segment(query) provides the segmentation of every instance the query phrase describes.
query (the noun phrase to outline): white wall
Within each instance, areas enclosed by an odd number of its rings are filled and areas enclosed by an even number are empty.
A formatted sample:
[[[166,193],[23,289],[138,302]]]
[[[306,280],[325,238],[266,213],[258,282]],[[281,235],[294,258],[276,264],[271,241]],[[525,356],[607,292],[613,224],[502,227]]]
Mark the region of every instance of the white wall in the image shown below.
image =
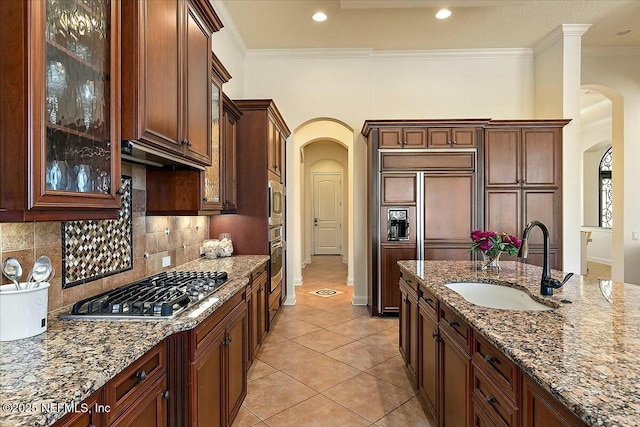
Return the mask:
[[[610,265],[611,265],[611,256],[612,234],[610,229],[595,227],[582,227],[583,231],[591,232],[591,240],[593,241],[587,243],[587,260]]]
[[[612,233],[612,279],[618,281],[640,284],[640,241],[631,240],[632,232],[640,230],[640,188],[638,174],[638,166],[640,159],[640,87],[640,48],[625,48],[623,49],[601,49],[585,51],[583,55],[582,82],[585,86],[592,85],[601,87],[600,92],[613,101],[612,139],[614,154],[613,176],[614,194],[614,220]]]

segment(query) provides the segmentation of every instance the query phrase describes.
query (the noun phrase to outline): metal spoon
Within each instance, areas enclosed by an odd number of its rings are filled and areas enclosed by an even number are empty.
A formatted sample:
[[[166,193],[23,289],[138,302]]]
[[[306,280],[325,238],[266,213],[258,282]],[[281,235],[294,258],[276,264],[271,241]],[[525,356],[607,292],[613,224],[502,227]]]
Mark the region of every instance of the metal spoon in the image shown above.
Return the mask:
[[[22,274],[22,268],[18,260],[12,257],[9,257],[4,261],[3,266],[3,274],[9,279],[13,282],[17,290],[21,290],[18,281]]]
[[[36,282],[34,286],[30,285],[27,286],[36,288],[40,286],[40,282],[48,280],[50,276],[52,271],[52,267],[50,259],[46,256],[40,256],[35,262],[32,271],[32,279]]]

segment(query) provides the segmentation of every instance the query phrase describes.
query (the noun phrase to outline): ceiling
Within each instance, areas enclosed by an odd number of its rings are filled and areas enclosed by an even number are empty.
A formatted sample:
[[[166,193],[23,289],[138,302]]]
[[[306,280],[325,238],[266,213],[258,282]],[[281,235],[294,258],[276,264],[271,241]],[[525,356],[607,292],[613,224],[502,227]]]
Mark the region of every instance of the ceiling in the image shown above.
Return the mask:
[[[488,1],[468,0],[222,0],[248,49],[368,48],[382,50],[480,49],[485,48],[531,48],[561,24],[593,24],[583,38],[583,46],[592,48],[640,46],[640,0],[615,0],[611,1],[589,0]],[[448,20],[436,20],[434,14],[443,6],[447,6],[454,13]],[[328,14],[328,20],[322,23],[313,22],[310,15],[320,10]],[[621,37],[615,34],[628,29],[633,31]]]

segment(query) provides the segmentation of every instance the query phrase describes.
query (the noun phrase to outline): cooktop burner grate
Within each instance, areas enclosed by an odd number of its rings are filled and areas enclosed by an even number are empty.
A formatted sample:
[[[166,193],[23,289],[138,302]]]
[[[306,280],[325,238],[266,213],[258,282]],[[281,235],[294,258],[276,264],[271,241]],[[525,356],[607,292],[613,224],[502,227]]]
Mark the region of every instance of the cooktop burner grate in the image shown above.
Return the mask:
[[[226,281],[228,277],[226,272],[208,272],[180,271],[178,272],[164,272],[77,302],[73,307],[70,315],[63,315],[62,318],[122,318],[133,319],[140,318],[163,319],[173,318],[177,314],[189,306],[213,292]]]

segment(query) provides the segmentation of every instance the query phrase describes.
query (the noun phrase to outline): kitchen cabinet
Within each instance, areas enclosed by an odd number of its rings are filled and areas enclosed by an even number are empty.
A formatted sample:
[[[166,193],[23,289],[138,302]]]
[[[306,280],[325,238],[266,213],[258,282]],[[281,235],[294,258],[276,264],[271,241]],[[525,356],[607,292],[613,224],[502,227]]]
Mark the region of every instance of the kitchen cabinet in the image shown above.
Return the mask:
[[[418,369],[418,321],[418,293],[417,284],[409,278],[405,278],[401,276],[399,289],[401,297],[400,306],[402,307],[399,311],[399,334],[400,352],[406,362],[407,367],[415,383]]]
[[[416,345],[418,352],[418,365],[417,386],[421,393],[424,399],[428,409],[433,419],[438,420],[439,390],[439,383],[438,378],[439,368],[438,364],[439,360],[439,342],[437,313],[438,309],[438,300],[429,292],[420,286],[420,294],[418,306],[418,318],[417,325],[418,333]]]
[[[32,2],[0,1],[0,13],[5,18],[0,29],[0,43],[4,65],[0,88],[3,98],[0,108],[3,125],[0,129],[0,221],[29,221],[116,218],[120,203],[120,30],[120,1],[96,0],[91,8],[80,2]]]
[[[250,291],[247,295],[249,335],[249,349],[248,362],[252,363],[262,343],[263,338],[266,333],[266,318],[268,275],[267,264],[263,264],[256,272],[252,274],[252,280],[249,286]]]
[[[242,292],[237,294],[192,331],[191,342],[192,350],[189,370],[190,384],[188,399],[191,417],[189,425],[195,426],[230,426],[239,409],[247,391],[247,375],[248,335],[246,293]]]
[[[477,129],[472,127],[446,128],[435,127],[433,128],[429,128],[427,134],[427,148],[449,148],[453,149],[460,148],[475,148],[477,145]]]
[[[523,374],[522,403],[522,427],[582,427],[587,425],[563,406],[548,393],[527,376]]]
[[[167,420],[167,401],[169,397],[166,387],[166,378],[159,378],[157,381],[146,388],[138,401],[124,412],[121,417],[107,425],[110,427],[164,427],[168,425]]]
[[[147,203],[146,210],[148,215],[207,215],[219,213],[231,213],[235,211],[236,203],[236,155],[235,144],[236,134],[235,125],[241,113],[231,100],[222,93],[222,84],[228,81],[231,77],[216,56],[212,53],[213,75],[211,83],[211,102],[212,120],[211,143],[212,163],[203,170],[189,169],[174,170],[147,167]]]
[[[212,112],[212,126],[211,141],[212,161],[211,166],[206,167],[204,172],[200,173],[202,181],[201,186],[200,209],[204,211],[222,211],[226,206],[230,210],[235,209],[235,123],[239,117],[237,113],[232,116],[228,114],[238,111],[230,99],[222,93],[222,84],[227,82],[231,77],[216,56],[212,54],[213,69],[211,106]]]
[[[382,245],[380,253],[381,258],[384,262],[381,266],[381,280],[379,289],[380,293],[379,298],[382,304],[383,312],[388,313],[398,313],[402,300],[399,286],[400,278],[400,270],[397,264],[398,260],[408,260],[415,259],[416,249],[416,244],[391,244],[387,245]]]
[[[393,127],[389,128],[380,129],[379,143],[378,147],[382,149],[418,148],[426,148],[427,133],[427,129],[423,128],[398,128]]]
[[[567,124],[568,120],[538,120],[534,121],[492,121],[485,130],[484,144],[485,186],[485,228],[504,232],[520,237],[524,228],[529,221],[536,220],[542,221],[550,229],[550,267],[556,269],[562,269],[562,127]],[[536,265],[542,265],[543,240],[541,232],[535,231],[529,237],[529,262]]]
[[[138,146],[151,153],[169,153],[186,164],[211,165],[212,99],[212,53],[211,35],[223,26],[209,2],[205,0],[177,0],[165,1],[139,0],[123,2],[122,15],[122,27],[131,30],[122,32],[122,60],[123,66],[122,87],[122,138],[137,141]]]
[[[102,389],[100,389],[83,402],[87,409],[87,411],[79,411],[70,413],[57,422],[55,423],[55,427],[77,427],[100,426],[104,425],[103,419],[103,415],[99,406],[102,402]]]

